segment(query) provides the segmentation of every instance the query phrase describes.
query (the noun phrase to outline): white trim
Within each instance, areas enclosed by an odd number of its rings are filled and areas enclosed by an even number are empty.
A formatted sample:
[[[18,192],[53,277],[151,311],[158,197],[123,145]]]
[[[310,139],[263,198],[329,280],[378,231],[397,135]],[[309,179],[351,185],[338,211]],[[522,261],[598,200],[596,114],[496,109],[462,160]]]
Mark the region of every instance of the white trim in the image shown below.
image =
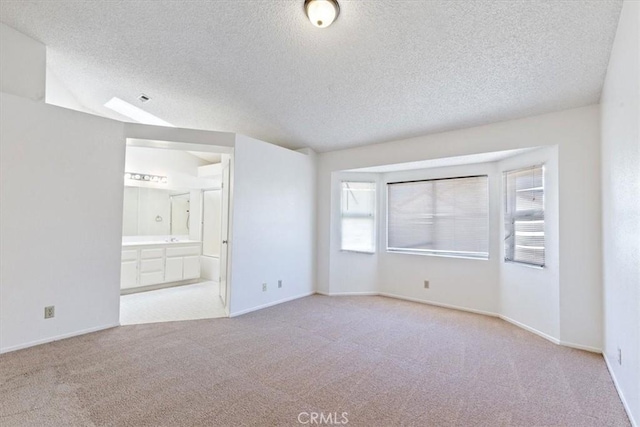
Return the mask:
[[[56,336],[33,341],[27,343],[21,344],[14,346],[0,349],[0,354],[6,353],[19,350],[38,345],[44,344],[69,338],[90,333],[108,329],[121,326],[119,322],[118,323],[101,326],[63,334]]]
[[[480,310],[459,306],[448,304],[408,297],[398,295],[384,292],[380,292],[378,295],[397,299],[420,303],[441,307],[451,309],[489,316],[492,317],[498,317],[500,316],[496,313]]]
[[[604,360],[617,392],[632,426],[633,427],[639,427],[638,423],[637,423],[633,417],[633,415],[625,397],[620,387],[611,365],[607,357],[605,352],[603,352],[603,356]]]
[[[381,295],[377,292],[348,292],[334,293],[330,293],[318,291],[314,293],[319,294],[325,296],[378,296]]]
[[[521,328],[537,335],[555,344],[560,345],[562,344],[560,340],[552,336],[538,330],[534,328],[503,315],[498,315],[503,320]]]
[[[572,343],[564,341],[560,341],[560,345],[581,350],[592,352],[600,354],[604,354],[601,348]]]
[[[232,313],[229,314],[229,318],[237,317],[238,316],[266,308],[294,300],[310,296],[316,293],[315,291],[310,292],[291,297],[279,300],[250,308]]]
[[[205,278],[201,277],[200,278],[183,280],[179,281],[163,283],[153,285],[141,286],[126,288],[120,290],[120,296],[130,295],[133,294],[164,289],[168,288],[189,285],[211,281],[213,281]]]

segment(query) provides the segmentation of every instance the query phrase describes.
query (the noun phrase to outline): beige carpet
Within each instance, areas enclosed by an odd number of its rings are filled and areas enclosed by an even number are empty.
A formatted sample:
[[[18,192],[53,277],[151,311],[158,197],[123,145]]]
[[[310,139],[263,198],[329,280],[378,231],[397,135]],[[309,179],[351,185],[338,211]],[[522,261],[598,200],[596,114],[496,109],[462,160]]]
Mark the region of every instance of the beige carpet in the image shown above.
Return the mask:
[[[303,414],[298,422],[299,413],[323,412],[325,418],[346,414],[347,426],[629,426],[628,421],[601,356],[558,346],[498,319],[380,297],[333,297],[313,296],[232,319],[201,320],[120,327],[0,356],[0,426],[295,426],[308,425],[310,415]]]

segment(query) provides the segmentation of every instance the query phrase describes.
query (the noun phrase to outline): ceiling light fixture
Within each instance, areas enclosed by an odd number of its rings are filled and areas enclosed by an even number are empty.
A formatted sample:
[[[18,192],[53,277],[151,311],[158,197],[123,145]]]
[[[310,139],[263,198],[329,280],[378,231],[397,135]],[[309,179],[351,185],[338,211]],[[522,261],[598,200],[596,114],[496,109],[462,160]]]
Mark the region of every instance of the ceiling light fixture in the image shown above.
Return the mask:
[[[171,127],[176,127],[171,124],[161,119],[156,116],[141,109],[117,97],[114,97],[103,105],[104,106],[122,115],[140,123],[152,125]]]
[[[168,179],[166,176],[162,176],[152,175],[140,173],[130,172],[125,172],[125,179],[129,180],[142,181],[152,182],[166,184],[168,183]]]
[[[313,25],[319,28],[325,28],[331,25],[339,15],[340,9],[337,0],[305,0],[304,6],[305,8],[305,13]]]

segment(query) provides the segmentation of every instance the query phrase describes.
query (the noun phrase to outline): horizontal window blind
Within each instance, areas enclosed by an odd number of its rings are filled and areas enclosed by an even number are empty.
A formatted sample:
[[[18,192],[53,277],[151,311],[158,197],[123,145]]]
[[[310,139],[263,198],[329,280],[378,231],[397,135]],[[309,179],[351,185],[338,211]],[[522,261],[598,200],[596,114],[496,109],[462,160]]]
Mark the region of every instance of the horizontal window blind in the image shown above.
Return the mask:
[[[539,266],[545,266],[545,233],[544,210],[544,166],[540,165],[523,169],[505,172],[504,176],[505,188],[505,260]]]
[[[376,199],[376,184],[373,182],[347,182],[345,181],[341,183],[341,249],[345,250],[363,252],[375,252],[375,221]]]
[[[465,256],[483,258],[488,258],[488,210],[488,176],[455,178],[388,184],[388,206],[387,249],[392,251]]]

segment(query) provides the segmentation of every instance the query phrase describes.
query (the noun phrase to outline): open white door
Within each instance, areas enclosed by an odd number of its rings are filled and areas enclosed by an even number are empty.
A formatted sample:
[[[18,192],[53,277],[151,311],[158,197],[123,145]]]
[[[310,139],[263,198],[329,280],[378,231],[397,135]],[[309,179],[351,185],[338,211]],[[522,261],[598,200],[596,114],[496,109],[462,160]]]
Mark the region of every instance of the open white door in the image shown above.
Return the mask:
[[[228,257],[229,221],[229,208],[230,170],[230,160],[227,156],[223,156],[222,177],[222,205],[221,228],[220,266],[220,296],[224,305],[228,308],[228,303],[227,299],[228,295],[228,282],[227,278],[228,272]]]

